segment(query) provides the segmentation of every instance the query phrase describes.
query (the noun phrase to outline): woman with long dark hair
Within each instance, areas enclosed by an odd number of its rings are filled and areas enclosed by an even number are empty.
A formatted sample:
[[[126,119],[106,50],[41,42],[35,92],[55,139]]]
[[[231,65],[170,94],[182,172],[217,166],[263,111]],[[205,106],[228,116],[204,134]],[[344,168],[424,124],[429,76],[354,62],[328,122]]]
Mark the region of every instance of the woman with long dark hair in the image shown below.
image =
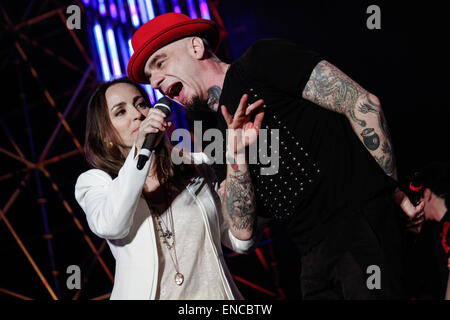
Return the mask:
[[[242,99],[238,110],[232,118],[223,106],[222,111],[231,131],[238,132],[244,128],[242,135],[237,134],[227,150],[227,159],[233,158],[235,164],[229,164],[222,197],[217,192],[218,188],[209,165],[205,163],[206,155],[201,153],[183,153],[184,161],[176,166],[171,158],[173,147],[163,136],[172,123],[166,121],[165,116],[161,111],[150,107],[149,99],[144,89],[127,78],[123,78],[101,84],[90,98],[87,115],[85,153],[92,169],[80,175],[75,188],[76,199],[86,214],[89,226],[97,236],[106,239],[116,261],[115,279],[111,299],[238,299],[242,298],[226,266],[221,249],[221,243],[237,252],[247,252],[255,242],[253,229],[255,213],[253,188],[242,151],[257,138],[264,114],[259,108],[262,100],[247,107],[246,95]],[[137,155],[148,133],[158,133],[157,144],[144,168],[140,170],[136,169]],[[254,116],[254,123],[249,117]]]

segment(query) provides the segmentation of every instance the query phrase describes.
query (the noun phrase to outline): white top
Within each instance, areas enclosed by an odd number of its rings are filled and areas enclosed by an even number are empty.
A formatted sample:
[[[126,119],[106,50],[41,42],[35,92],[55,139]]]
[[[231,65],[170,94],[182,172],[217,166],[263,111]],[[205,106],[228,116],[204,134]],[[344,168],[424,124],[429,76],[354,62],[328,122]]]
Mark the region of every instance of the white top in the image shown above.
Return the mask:
[[[206,300],[210,299],[219,300],[226,300],[227,296],[220,277],[219,265],[214,257],[214,253],[210,244],[207,240],[206,228],[203,222],[199,208],[194,202],[186,189],[174,199],[171,208],[173,218],[174,228],[170,225],[170,212],[168,208],[160,217],[161,225],[165,231],[169,225],[170,230],[175,232],[175,249],[168,249],[157,230],[157,244],[159,260],[159,286],[155,298],[163,300]],[[178,271],[184,275],[184,281],[182,285],[177,285],[174,279],[177,272],[175,265],[178,261]],[[155,229],[158,229],[158,223],[156,218],[154,218]],[[168,243],[172,243],[171,239],[167,239]]]
[[[110,299],[155,299],[158,286],[159,266],[159,260],[156,231],[147,202],[141,194],[149,169],[150,158],[142,170],[136,169],[137,157],[134,157],[134,145],[117,177],[113,179],[110,175],[100,169],[91,169],[80,175],[75,186],[75,198],[85,213],[88,224],[93,233],[102,238],[106,239],[116,262],[114,284]],[[217,184],[213,187],[204,183],[204,179],[199,179],[186,187],[192,201],[197,207],[201,215],[205,229],[206,241],[214,254],[213,259],[218,266],[220,278],[228,299],[243,299],[234,282],[224,260],[221,243],[235,251],[241,253],[249,252],[255,244],[255,237],[247,241],[242,241],[234,237],[224,219],[216,196]],[[201,163],[204,156],[200,154],[199,158]]]

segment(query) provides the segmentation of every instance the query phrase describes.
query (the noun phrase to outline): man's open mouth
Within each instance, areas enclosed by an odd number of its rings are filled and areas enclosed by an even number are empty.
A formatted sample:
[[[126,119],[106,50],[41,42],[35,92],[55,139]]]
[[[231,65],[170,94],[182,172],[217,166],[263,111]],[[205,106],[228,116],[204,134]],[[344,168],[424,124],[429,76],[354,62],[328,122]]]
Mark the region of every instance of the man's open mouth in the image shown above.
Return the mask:
[[[173,99],[173,98],[177,97],[180,93],[183,87],[182,83],[181,82],[177,82],[175,83],[169,87],[166,93],[166,96]]]

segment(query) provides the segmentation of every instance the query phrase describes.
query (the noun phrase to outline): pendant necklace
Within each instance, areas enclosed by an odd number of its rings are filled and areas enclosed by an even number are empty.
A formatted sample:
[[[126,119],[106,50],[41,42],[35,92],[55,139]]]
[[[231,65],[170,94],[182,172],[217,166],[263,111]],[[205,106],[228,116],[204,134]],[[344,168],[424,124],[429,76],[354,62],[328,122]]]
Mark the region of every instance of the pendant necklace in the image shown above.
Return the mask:
[[[179,270],[179,265],[177,257],[176,248],[175,231],[174,226],[172,209],[170,204],[165,214],[169,216],[167,223],[162,219],[162,215],[156,214],[155,216],[157,221],[157,225],[156,227],[164,244],[168,248],[170,257],[174,266],[176,272],[174,276],[174,280],[177,285],[180,286],[184,283],[184,276]],[[173,254],[171,253],[173,248]]]

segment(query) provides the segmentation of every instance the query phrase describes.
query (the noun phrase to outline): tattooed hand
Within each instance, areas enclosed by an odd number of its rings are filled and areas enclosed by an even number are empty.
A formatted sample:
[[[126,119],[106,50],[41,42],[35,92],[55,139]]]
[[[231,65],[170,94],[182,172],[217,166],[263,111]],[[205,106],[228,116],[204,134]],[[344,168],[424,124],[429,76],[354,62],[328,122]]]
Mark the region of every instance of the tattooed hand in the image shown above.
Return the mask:
[[[248,95],[244,94],[241,99],[238,107],[233,117],[231,116],[225,106],[221,106],[221,110],[228,127],[227,134],[227,144],[228,142],[227,151],[231,154],[236,154],[244,150],[244,148],[256,141],[264,116],[264,110],[260,108],[263,104],[265,102],[261,99],[248,106],[247,105]],[[255,111],[254,122],[251,121],[251,117]]]
[[[241,240],[247,240],[252,237],[255,218],[255,194],[245,156],[245,147],[256,141],[264,115],[264,110],[259,108],[263,105],[263,100],[259,100],[247,107],[247,101],[248,97],[245,93],[240,101],[239,106],[233,117],[229,113],[224,105],[221,110],[228,127],[227,134],[227,174],[225,182],[220,185],[224,187],[224,194],[222,204],[222,211],[232,233],[235,237]],[[253,123],[251,120],[251,115],[256,112]]]

